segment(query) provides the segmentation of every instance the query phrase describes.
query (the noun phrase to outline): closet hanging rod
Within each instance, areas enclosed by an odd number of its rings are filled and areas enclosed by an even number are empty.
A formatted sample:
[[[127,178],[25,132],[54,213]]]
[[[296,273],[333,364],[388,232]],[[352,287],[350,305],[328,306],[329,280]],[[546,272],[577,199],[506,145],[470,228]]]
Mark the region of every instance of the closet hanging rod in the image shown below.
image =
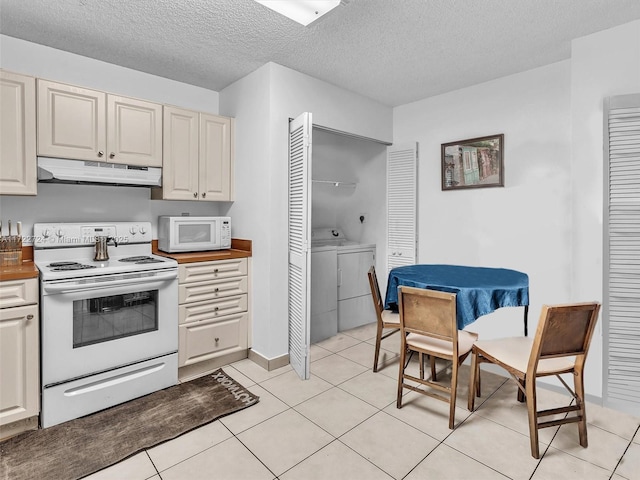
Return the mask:
[[[357,184],[353,182],[334,181],[330,180],[312,180],[313,183],[324,184],[331,185],[335,187],[356,187]]]

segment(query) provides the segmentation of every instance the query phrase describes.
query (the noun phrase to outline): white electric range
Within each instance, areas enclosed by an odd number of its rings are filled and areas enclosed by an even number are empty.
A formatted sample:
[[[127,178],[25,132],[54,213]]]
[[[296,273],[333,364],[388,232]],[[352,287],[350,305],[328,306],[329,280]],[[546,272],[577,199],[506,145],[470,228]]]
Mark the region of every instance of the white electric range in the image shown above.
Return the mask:
[[[89,223],[43,223],[34,225],[34,262],[40,271],[41,291],[41,374],[42,402],[41,425],[47,427],[109,407],[169,386],[177,384],[178,316],[178,269],[176,260],[151,254],[152,231],[150,222],[117,222]],[[108,258],[96,261],[96,237],[108,237],[111,244],[107,250]]]

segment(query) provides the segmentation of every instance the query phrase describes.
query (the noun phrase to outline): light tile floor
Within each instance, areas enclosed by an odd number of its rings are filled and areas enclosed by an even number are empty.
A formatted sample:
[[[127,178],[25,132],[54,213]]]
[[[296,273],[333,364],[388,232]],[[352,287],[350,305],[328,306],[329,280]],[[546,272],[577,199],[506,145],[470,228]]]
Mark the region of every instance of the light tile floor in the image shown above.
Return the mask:
[[[640,480],[640,418],[591,404],[587,404],[589,449],[583,449],[578,443],[576,423],[542,430],[540,436],[542,459],[534,460],[530,454],[526,407],[516,401],[515,383],[497,375],[483,371],[483,395],[476,403],[476,411],[471,413],[466,409],[468,370],[465,366],[459,382],[455,430],[448,430],[448,404],[411,392],[404,395],[403,408],[397,409],[395,403],[398,367],[399,335],[384,340],[380,363],[385,365],[377,374],[371,371],[375,338],[375,325],[370,324],[338,335],[311,347],[311,380],[301,382],[289,366],[269,372],[246,359],[224,367],[228,374],[261,398],[258,404],[188,433],[176,439],[145,451],[89,477],[93,480],[114,479],[153,480],[204,479],[305,479],[475,479],[587,479]],[[539,388],[539,407],[571,400],[569,396]],[[447,365],[440,364],[441,375],[447,376]]]

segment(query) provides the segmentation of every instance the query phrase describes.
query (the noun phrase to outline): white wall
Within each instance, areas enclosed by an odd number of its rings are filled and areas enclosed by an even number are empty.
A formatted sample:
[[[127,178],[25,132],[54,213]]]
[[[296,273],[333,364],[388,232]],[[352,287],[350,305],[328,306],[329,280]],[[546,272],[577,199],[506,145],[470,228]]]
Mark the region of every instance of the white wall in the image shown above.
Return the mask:
[[[218,92],[164,78],[56,49],[0,34],[0,68],[49,80],[61,82],[108,92],[215,114],[218,114]]]
[[[271,190],[269,146],[271,141],[269,127],[270,98],[269,91],[270,78],[268,65],[264,65],[257,70],[239,80],[221,92],[220,101],[221,113],[235,118],[235,135],[236,139],[234,175],[236,200],[227,212],[233,218],[235,236],[252,240],[252,310],[251,348],[266,357],[271,350],[271,300],[274,291],[286,291],[286,282],[277,285],[271,275],[271,266],[273,259],[270,252],[274,234],[271,219]],[[278,241],[286,243],[287,234],[286,230],[280,232]]]
[[[640,92],[640,20],[572,41],[572,72],[571,95],[573,212],[572,224],[573,236],[573,270],[571,279],[574,299],[602,299],[603,253],[603,193],[604,183],[603,134],[604,130],[603,102],[606,97]],[[588,378],[587,389],[601,395],[603,375],[603,349],[602,326],[608,319],[601,316],[592,343],[586,368]]]
[[[243,236],[254,241],[253,283],[255,293],[253,301],[253,350],[267,358],[276,358],[288,353],[287,261],[288,257],[287,235],[288,161],[288,121],[303,112],[312,112],[315,124],[383,141],[390,141],[392,136],[392,116],[390,108],[327,83],[273,63],[269,63],[220,92],[220,108],[222,113],[236,117],[236,143],[236,185],[245,189],[246,197],[236,190],[236,201],[228,212],[234,217],[251,217],[255,222],[244,223]]]
[[[355,185],[337,186],[325,183],[314,183],[312,198],[312,228],[337,227],[342,228],[347,239],[363,243],[384,243],[386,236],[385,210],[386,204],[385,192],[386,184],[386,146],[375,142],[314,129],[313,133],[312,176],[313,180],[328,180],[346,182]],[[361,223],[359,219],[360,214],[366,214],[365,222]]]
[[[566,61],[394,108],[394,143],[419,141],[419,262],[509,268],[528,273],[530,282],[530,302],[529,331],[534,332],[542,303],[557,303],[570,300],[571,222],[571,137],[570,114],[570,61]],[[504,187],[441,191],[441,144],[453,141],[504,133]],[[505,308],[480,319],[468,328],[486,338],[523,334],[523,308]]]
[[[217,92],[155,76],[6,36],[0,34],[0,68],[15,72],[156,102],[218,114],[218,96]],[[218,215],[223,205],[216,202],[166,201],[150,200],[150,188],[128,187],[38,184],[38,196],[33,197],[11,196],[0,196],[0,213],[3,220],[23,221],[24,236],[31,236],[33,223],[43,222],[102,221],[152,221],[154,238],[157,238],[156,222],[158,215],[188,213],[195,215]]]

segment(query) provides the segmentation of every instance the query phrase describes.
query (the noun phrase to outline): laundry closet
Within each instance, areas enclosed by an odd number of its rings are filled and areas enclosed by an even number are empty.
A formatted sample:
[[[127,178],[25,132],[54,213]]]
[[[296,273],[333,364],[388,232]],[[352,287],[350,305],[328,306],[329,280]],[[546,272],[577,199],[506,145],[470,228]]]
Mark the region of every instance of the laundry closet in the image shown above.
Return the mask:
[[[310,284],[311,315],[310,322],[310,342],[316,343],[343,331],[376,321],[366,272],[375,264],[377,270],[384,271],[383,262],[376,266],[377,260],[385,257],[383,249],[386,244],[386,146],[375,141],[333,132],[319,127],[314,127],[312,149],[311,267]]]

